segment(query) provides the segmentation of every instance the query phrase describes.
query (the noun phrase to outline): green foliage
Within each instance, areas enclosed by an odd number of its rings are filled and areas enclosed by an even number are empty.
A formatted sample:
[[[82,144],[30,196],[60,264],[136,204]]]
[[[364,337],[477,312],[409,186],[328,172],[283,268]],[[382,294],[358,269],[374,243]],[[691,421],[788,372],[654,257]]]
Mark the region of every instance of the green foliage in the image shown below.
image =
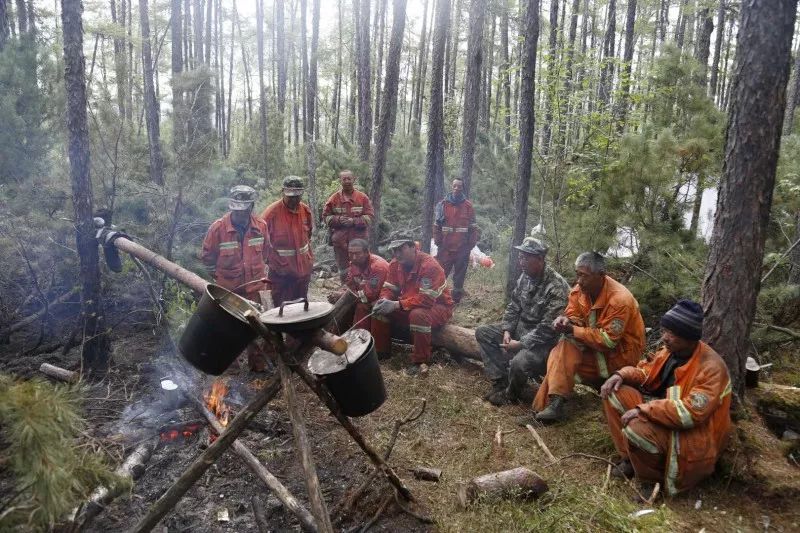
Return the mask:
[[[104,458],[79,439],[84,430],[85,422],[79,414],[81,391],[73,387],[51,385],[39,380],[14,382],[10,376],[0,374],[0,419],[3,429],[3,439],[8,445],[0,454],[0,459],[7,462],[15,478],[16,498],[3,500],[7,507],[0,516],[0,530],[20,528],[44,530],[63,519],[99,485],[109,486],[128,483],[111,472]]]

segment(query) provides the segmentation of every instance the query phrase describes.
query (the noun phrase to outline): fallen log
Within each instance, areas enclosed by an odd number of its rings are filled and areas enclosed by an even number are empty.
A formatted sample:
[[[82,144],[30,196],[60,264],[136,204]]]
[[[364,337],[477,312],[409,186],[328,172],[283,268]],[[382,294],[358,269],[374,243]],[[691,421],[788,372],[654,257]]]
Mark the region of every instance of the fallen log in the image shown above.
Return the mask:
[[[466,507],[481,495],[504,496],[527,498],[537,498],[546,492],[548,488],[546,481],[530,470],[524,467],[520,467],[510,470],[488,474],[476,477],[469,481],[460,485],[456,491],[462,508]]]
[[[423,467],[421,466],[417,466],[413,468],[412,467],[411,471],[415,478],[420,480],[438,482],[442,474],[442,470],[440,469]]]
[[[48,376],[58,380],[70,383],[77,383],[80,379],[80,375],[76,372],[65,369],[43,362],[39,369],[39,371]]]

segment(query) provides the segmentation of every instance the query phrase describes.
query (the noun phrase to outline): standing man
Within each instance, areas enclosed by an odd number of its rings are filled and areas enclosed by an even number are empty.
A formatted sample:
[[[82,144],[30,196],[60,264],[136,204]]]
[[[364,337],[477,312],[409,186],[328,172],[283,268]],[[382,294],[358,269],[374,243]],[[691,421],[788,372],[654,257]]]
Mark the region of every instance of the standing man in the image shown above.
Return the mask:
[[[216,284],[254,302],[261,303],[259,291],[266,289],[266,270],[267,248],[265,238],[267,231],[264,221],[256,217],[252,213],[257,192],[249,186],[237,185],[230,190],[229,212],[219,219],[212,223],[203,241],[201,259],[206,269]],[[264,371],[266,363],[263,352],[252,344],[247,350],[250,369],[256,371]]]
[[[406,370],[407,375],[415,375],[427,372],[431,353],[432,328],[443,326],[451,319],[453,311],[453,303],[443,269],[433,257],[418,250],[412,237],[399,237],[388,245],[394,257],[389,266],[389,272],[380,294],[380,299],[375,302],[373,309],[374,314],[371,323],[371,331],[379,357],[388,357],[391,348],[390,337],[392,324],[398,324],[410,331],[413,343],[412,363]]]
[[[533,406],[536,420],[546,423],[564,420],[564,404],[576,381],[600,386],[612,373],[623,367],[636,365],[640,359],[644,348],[644,325],[637,301],[627,288],[607,275],[603,256],[595,252],[584,252],[575,261],[577,285],[570,291],[566,311],[553,322],[553,328],[563,336],[549,355],[546,376],[536,395]],[[529,423],[529,417],[518,419],[519,424]]]
[[[378,299],[389,271],[389,263],[380,256],[370,252],[368,242],[363,239],[352,239],[348,246],[350,264],[346,273],[345,288],[329,297],[330,303],[335,303],[342,294],[348,290],[354,293],[358,299],[355,308],[353,323],[354,328],[370,330],[373,305]]]
[[[469,262],[470,252],[479,240],[480,232],[476,222],[474,210],[471,201],[467,199],[463,191],[463,181],[455,178],[452,182],[452,191],[436,206],[434,228],[434,241],[437,247],[437,253],[436,258],[444,270],[446,278],[453,269],[453,300],[456,304],[462,299],[464,291],[463,287]]]
[[[350,170],[343,170],[339,175],[341,190],[333,194],[327,201],[323,210],[322,217],[330,232],[330,243],[333,247],[339,274],[342,281],[346,280],[349,261],[348,245],[354,238],[366,239],[369,226],[372,222],[374,215],[372,204],[368,196],[354,188],[356,178]]]
[[[310,242],[312,231],[312,216],[310,208],[300,201],[305,187],[302,178],[295,176],[289,176],[283,179],[282,198],[269,205],[261,215],[266,225],[267,237],[266,247],[269,269],[269,280],[272,286],[272,297],[274,306],[279,306],[285,301],[306,297],[313,264],[313,253]]]
[[[558,340],[552,323],[566,307],[569,284],[546,263],[545,259],[548,248],[540,241],[532,237],[526,237],[521,245],[513,247],[518,251],[518,262],[522,272],[517,282],[500,324],[482,325],[476,329],[475,336],[480,346],[486,375],[492,382],[492,388],[484,399],[497,406],[513,403],[531,404],[534,394],[528,384],[528,378],[540,379],[546,372],[548,354]]]
[[[701,341],[703,314],[702,307],[695,301],[681,300],[661,318],[663,347],[650,359],[642,361],[636,366],[626,366],[609,377],[600,391],[610,431],[616,448],[622,459],[615,471],[616,476],[634,476],[646,482],[662,482],[669,495],[691,488],[713,472],[717,459],[724,449],[730,430],[731,383],[725,362],[713,349]]]

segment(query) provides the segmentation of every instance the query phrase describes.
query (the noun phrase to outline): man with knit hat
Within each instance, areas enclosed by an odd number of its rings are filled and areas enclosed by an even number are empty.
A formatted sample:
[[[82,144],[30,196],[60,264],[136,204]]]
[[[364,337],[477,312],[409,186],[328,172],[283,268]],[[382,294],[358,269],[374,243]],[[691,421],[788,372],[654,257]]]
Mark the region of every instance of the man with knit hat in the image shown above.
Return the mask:
[[[702,306],[693,301],[681,300],[661,318],[663,347],[652,357],[634,366],[627,366],[614,373],[600,389],[609,428],[616,448],[622,458],[614,472],[617,476],[635,476],[644,482],[662,482],[668,495],[691,488],[713,472],[717,459],[725,447],[730,429],[731,384],[727,368],[721,357],[710,347],[701,341],[703,316]]]

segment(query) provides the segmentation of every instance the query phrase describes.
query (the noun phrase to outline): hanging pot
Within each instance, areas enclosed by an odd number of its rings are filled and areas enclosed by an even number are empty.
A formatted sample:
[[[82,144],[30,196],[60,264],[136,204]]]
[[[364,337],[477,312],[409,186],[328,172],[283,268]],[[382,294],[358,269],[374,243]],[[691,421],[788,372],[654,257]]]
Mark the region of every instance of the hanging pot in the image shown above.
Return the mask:
[[[255,339],[257,333],[251,328],[244,315],[248,311],[258,314],[259,310],[245,299],[217,285],[208,284],[204,293],[179,342],[179,350],[186,360],[206,374],[220,375],[228,368],[247,345]]]
[[[344,414],[350,417],[364,416],[378,409],[386,399],[386,391],[372,337],[368,331],[361,329],[347,331],[343,336],[347,340],[349,348],[342,357],[320,349],[314,352],[308,362],[309,371],[322,379],[339,404]]]
[[[326,302],[309,302],[307,298],[302,298],[292,301],[284,302],[277,308],[270,309],[261,315],[260,319],[268,329],[283,333],[300,333],[318,329],[326,326],[332,316],[333,305]]]

